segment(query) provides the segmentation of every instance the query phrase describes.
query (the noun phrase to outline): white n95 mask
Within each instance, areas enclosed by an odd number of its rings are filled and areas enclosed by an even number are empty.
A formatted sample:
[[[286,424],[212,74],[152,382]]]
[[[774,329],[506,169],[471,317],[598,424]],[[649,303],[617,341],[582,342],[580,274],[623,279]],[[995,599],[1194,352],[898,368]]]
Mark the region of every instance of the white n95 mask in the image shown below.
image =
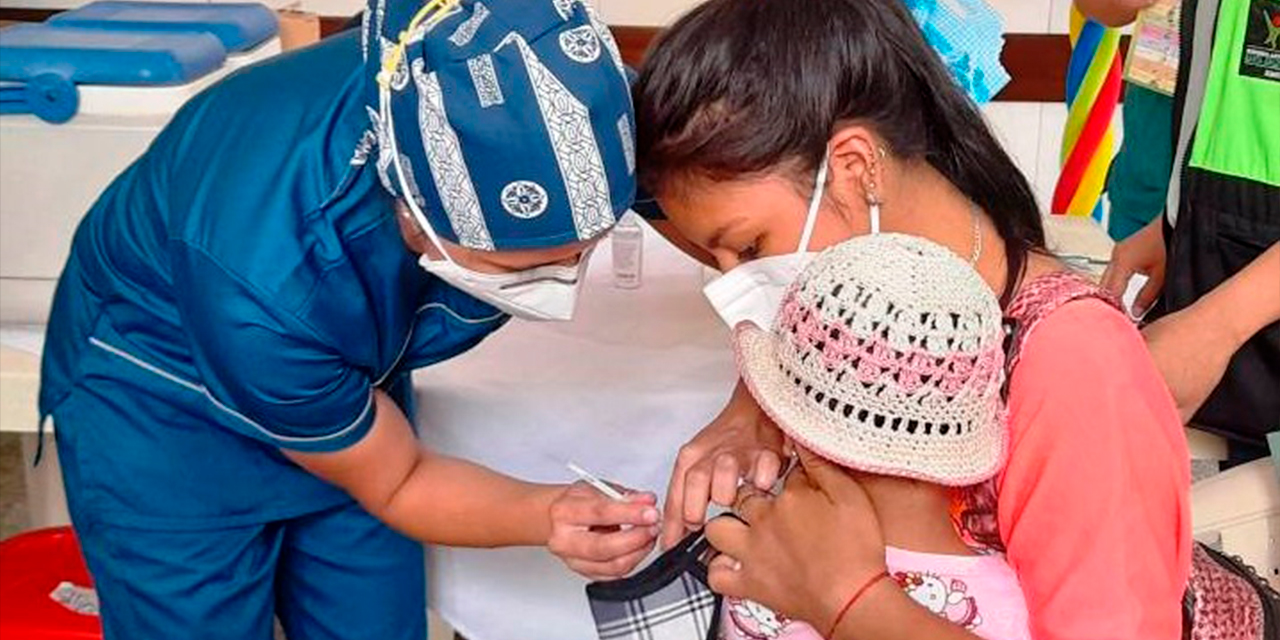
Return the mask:
[[[764,329],[770,329],[786,291],[817,253],[809,251],[809,246],[826,183],[829,161],[825,152],[817,172],[814,191],[810,201],[802,237],[794,253],[758,258],[739,265],[707,284],[703,290],[705,296],[726,324],[732,329],[742,322],[751,322]],[[878,207],[872,207],[872,233],[878,232]]]
[[[434,260],[423,254],[418,263],[426,270],[458,289],[515,317],[538,321],[566,321],[573,318],[579,291],[584,281],[590,250],[584,251],[577,264],[571,266],[549,265],[523,271],[503,274],[487,274],[470,270],[454,262],[441,250],[446,259]]]
[[[759,258],[738,266],[707,284],[703,290],[704,295],[725,323],[732,328],[743,322],[751,322],[762,328],[770,328],[786,291],[816,254],[808,251],[798,251],[794,253]]]

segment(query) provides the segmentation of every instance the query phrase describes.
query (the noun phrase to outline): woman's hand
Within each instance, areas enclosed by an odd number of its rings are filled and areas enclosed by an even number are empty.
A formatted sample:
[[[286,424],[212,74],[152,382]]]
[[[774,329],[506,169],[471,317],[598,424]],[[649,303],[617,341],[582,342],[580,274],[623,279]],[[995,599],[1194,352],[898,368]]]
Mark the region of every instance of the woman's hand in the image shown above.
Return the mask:
[[[800,453],[801,468],[792,472],[782,493],[777,498],[744,490],[737,512],[749,525],[730,518],[717,518],[706,527],[710,543],[722,553],[710,565],[709,578],[712,589],[727,596],[749,598],[794,619],[805,620],[821,632],[826,631],[854,591],[885,569],[885,546],[878,520],[868,495],[850,474],[801,448]],[[893,582],[883,580],[872,589],[882,589]]]
[[[739,381],[729,402],[719,416],[681,449],[677,457],[665,504],[662,537],[663,547],[670,547],[678,542],[688,530],[702,527],[709,502],[729,507],[736,497],[740,478],[748,478],[755,487],[766,489],[775,484],[782,466],[783,435],[760,408],[743,383]]]
[[[574,571],[588,578],[596,580],[619,578],[629,573],[652,551],[659,529],[658,524],[660,515],[655,506],[657,497],[651,493],[626,492],[627,502],[616,502],[585,483],[579,482],[564,488],[550,506],[551,532],[547,542],[548,549]]]
[[[751,599],[793,619],[804,621],[834,640],[977,640],[977,636],[918,605],[891,579],[880,575],[885,571],[885,547],[877,516],[865,491],[847,472],[800,448],[801,469],[793,471],[782,494],[775,498],[746,486],[738,503],[738,512],[749,524],[728,517],[714,520],[707,527],[708,539],[720,553],[709,566],[709,579],[712,589],[724,595]]]
[[[1123,297],[1133,276],[1138,273],[1144,275],[1149,279],[1137,295],[1130,313],[1137,318],[1142,317],[1159,296],[1164,284],[1166,259],[1163,235],[1163,217],[1158,218],[1132,236],[1117,244],[1113,250],[1110,263],[1103,275],[1101,282],[1102,287],[1118,297]]]

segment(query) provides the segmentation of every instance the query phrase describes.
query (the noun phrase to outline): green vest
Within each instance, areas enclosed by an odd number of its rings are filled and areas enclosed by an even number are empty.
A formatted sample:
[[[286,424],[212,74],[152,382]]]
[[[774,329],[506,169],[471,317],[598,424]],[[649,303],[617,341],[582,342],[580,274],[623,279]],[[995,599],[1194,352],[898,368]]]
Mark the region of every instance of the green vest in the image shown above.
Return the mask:
[[[1280,187],[1280,0],[1221,0],[1203,103],[1190,159],[1191,167]]]

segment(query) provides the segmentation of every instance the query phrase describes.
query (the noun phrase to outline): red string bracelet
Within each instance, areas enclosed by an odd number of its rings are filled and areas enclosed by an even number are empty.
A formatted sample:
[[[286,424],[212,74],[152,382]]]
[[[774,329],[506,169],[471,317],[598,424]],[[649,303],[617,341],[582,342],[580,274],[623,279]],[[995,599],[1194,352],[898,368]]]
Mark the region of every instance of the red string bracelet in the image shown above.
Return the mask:
[[[883,570],[869,579],[858,589],[857,589],[840,610],[832,624],[828,633],[823,636],[826,640],[831,640],[843,619],[857,602],[870,588],[883,579],[889,578],[888,570]]]

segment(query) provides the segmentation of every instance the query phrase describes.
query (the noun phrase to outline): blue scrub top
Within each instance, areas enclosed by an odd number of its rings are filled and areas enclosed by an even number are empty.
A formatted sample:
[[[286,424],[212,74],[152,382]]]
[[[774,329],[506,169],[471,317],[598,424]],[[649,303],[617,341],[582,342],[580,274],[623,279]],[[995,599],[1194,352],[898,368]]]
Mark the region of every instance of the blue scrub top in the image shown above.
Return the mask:
[[[316,452],[341,450],[360,440],[374,421],[372,389],[386,388],[411,416],[407,371],[461,354],[503,324],[506,316],[421,271],[400,236],[391,198],[382,188],[373,163],[358,33],[354,31],[236,73],[188,102],[138,160],[106,190],[80,225],[54,301],[44,357],[40,406],[76,459],[64,461],[69,481],[80,485],[73,509],[119,525],[188,528],[268,521],[325,509],[350,498],[286,460],[278,448]]]

